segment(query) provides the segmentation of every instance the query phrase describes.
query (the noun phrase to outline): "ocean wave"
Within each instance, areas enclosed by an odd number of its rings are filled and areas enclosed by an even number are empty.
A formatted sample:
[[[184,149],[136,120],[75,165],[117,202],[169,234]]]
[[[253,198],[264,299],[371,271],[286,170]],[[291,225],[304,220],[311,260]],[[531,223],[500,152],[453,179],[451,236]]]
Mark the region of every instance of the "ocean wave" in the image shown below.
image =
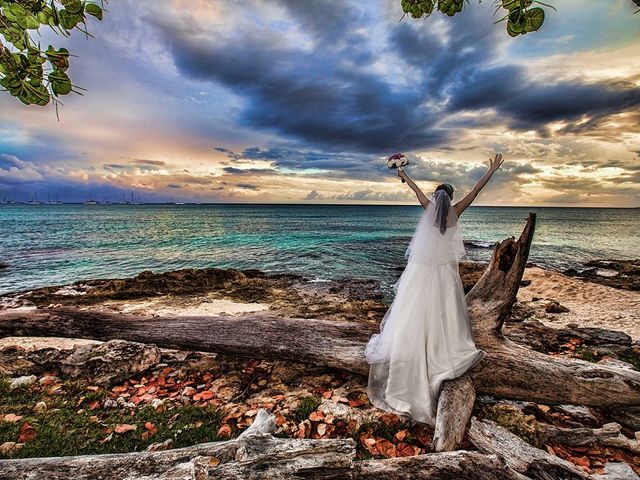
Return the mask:
[[[463,244],[467,247],[474,248],[493,248],[496,242],[487,241],[471,240],[465,240]]]

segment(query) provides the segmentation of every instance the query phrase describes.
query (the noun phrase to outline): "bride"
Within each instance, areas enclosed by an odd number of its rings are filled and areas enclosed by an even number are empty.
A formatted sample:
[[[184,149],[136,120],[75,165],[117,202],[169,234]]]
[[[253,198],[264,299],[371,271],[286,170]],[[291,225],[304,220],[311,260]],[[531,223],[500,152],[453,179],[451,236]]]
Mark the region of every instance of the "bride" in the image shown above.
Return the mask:
[[[470,192],[459,202],[452,204],[454,189],[449,183],[440,184],[428,198],[403,170],[398,169],[398,174],[415,193],[424,210],[405,254],[407,265],[394,287],[395,297],[380,324],[380,332],[372,335],[365,349],[365,356],[370,367],[367,389],[367,395],[374,406],[386,411],[411,417],[415,421],[434,426],[439,389],[443,381],[458,377],[476,365],[486,354],[474,345],[465,296],[458,270],[458,261],[465,252],[457,220],[472,202],[503,162],[502,155],[498,154],[489,161],[489,168]]]

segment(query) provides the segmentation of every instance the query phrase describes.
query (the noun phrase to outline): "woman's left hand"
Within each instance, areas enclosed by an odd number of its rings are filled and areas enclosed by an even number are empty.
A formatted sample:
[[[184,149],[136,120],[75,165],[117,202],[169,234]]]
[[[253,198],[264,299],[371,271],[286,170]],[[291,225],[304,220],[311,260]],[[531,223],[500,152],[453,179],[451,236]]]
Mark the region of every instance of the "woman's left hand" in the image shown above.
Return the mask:
[[[503,159],[502,154],[496,154],[494,159],[489,159],[489,170],[493,172],[497,171],[498,168],[502,165],[503,161]]]

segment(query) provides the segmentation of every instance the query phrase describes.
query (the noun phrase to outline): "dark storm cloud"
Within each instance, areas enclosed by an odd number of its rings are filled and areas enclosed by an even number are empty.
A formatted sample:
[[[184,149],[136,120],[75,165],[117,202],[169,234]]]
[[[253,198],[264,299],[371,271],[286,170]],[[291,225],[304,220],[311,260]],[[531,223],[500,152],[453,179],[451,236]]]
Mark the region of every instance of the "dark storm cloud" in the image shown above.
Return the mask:
[[[142,159],[133,159],[132,163],[139,165],[145,165],[160,166],[164,166],[167,164],[163,161],[156,160]]]
[[[421,106],[423,95],[419,88],[396,88],[379,76],[345,64],[345,54],[350,61],[359,61],[369,48],[363,38],[354,41],[347,50],[335,51],[322,46],[311,52],[300,50],[290,44],[283,46],[276,39],[257,35],[250,31],[244,32],[241,39],[208,42],[197,36],[184,34],[183,30],[168,22],[158,22],[179,69],[192,78],[220,83],[249,99],[240,118],[241,123],[258,129],[273,130],[308,144],[320,145],[327,150],[345,149],[372,152],[385,152],[402,147],[410,149],[446,143],[447,135],[434,126],[438,119],[435,113]]]
[[[384,183],[397,174],[387,167],[384,158],[353,154],[324,153],[283,148],[260,149],[254,146],[239,153],[228,149],[227,154],[244,160],[246,152],[254,160],[267,160],[275,167],[284,167],[298,172],[307,178],[364,180]],[[486,166],[475,166],[463,163],[428,160],[409,153],[410,166],[406,169],[416,181],[437,183],[450,182],[460,191],[465,191],[471,188],[486,171]],[[509,184],[517,186],[531,181],[529,176],[543,172],[528,162],[505,162],[492,181],[493,186]],[[224,167],[224,173],[234,176],[252,173],[261,177],[263,170],[274,175],[278,170],[264,169],[239,169],[232,167]],[[307,200],[339,198],[322,196],[316,191],[312,191],[307,196]],[[345,196],[339,200],[348,200]]]
[[[237,187],[243,189],[254,190],[254,191],[259,189],[259,187],[257,185],[244,183],[240,183],[236,184]]]
[[[556,121],[565,121],[570,123],[560,131],[568,133],[576,133],[587,132],[596,126],[602,119],[614,114],[640,107],[640,88],[633,85],[585,84],[565,82],[536,88],[532,85],[518,94],[496,102],[494,106],[501,114],[510,118],[510,125],[514,128],[522,130],[539,130],[549,123]],[[583,118],[583,115],[591,118],[585,123],[575,123]]]
[[[405,21],[386,27],[390,45],[383,51],[362,29],[373,21],[350,3],[329,1],[307,2],[281,0],[297,27],[315,41],[306,49],[285,38],[283,32],[275,28],[245,28],[224,37],[159,15],[153,21],[167,44],[178,69],[189,77],[226,86],[247,101],[237,120],[241,125],[264,131],[273,131],[298,142],[302,147],[312,147],[326,151],[342,151],[384,154],[398,150],[408,151],[429,148],[445,148],[471,127],[507,125],[516,130],[536,130],[545,135],[548,122],[559,120],[567,121],[566,131],[587,131],[608,115],[640,107],[640,89],[632,83],[586,83],[579,79],[550,84],[529,80],[525,67],[518,65],[495,65],[502,31],[492,25],[490,13],[479,7],[447,20],[445,31],[427,27],[419,22]],[[408,84],[403,86],[392,83],[382,72],[368,68],[382,53],[395,58],[411,68]],[[496,110],[496,115],[479,115],[442,126],[448,116],[461,112],[479,112],[488,108]],[[591,117],[589,121],[576,124],[585,114]],[[216,151],[229,153],[223,146]]]
[[[233,167],[224,167],[223,170],[226,173],[237,175],[258,175],[273,174],[278,173],[273,170],[274,169],[253,168],[242,169]]]
[[[275,169],[241,169],[234,167],[224,167],[223,171],[228,174],[237,175],[260,174],[279,174],[278,169],[287,169],[297,171],[309,177],[315,176],[312,172],[317,171],[316,176],[323,179],[338,178],[348,178],[362,180],[380,180],[390,173],[382,158],[373,155],[345,153],[339,152],[327,152],[303,150],[281,147],[266,148],[250,147],[241,152],[235,152],[231,150],[226,150],[227,155],[235,160],[261,160],[268,161]]]

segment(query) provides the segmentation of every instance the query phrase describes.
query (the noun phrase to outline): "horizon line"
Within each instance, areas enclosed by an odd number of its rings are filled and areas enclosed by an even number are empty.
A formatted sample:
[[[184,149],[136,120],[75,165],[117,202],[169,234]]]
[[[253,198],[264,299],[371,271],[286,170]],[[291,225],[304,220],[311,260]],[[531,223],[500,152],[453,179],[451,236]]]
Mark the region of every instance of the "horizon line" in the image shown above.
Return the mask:
[[[124,206],[157,205],[190,206],[205,205],[209,206],[222,205],[283,205],[306,206],[371,206],[386,207],[409,206],[419,207],[421,204],[389,203],[321,203],[299,202],[195,202],[191,201],[183,202],[142,202],[128,203],[104,201],[98,201],[88,204],[82,201],[70,202],[66,202],[60,201],[56,203],[43,201],[38,203],[20,202],[0,202],[0,207],[5,206],[39,206],[84,205],[88,207],[103,206]],[[487,208],[588,208],[611,209],[640,209],[640,206],[604,206],[572,205],[472,205],[468,208],[478,207]]]

